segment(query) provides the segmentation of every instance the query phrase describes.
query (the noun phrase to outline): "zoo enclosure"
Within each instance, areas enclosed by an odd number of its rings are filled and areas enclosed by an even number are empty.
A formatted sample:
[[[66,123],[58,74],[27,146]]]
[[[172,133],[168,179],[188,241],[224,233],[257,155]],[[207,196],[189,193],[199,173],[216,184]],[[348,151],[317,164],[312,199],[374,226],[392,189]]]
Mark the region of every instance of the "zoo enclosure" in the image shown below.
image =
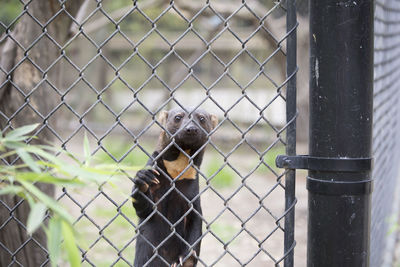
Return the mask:
[[[154,143],[161,129],[156,119],[158,113],[173,106],[202,108],[217,115],[220,121],[209,142],[207,154],[210,158],[201,169],[200,178],[204,215],[203,249],[199,257],[199,266],[228,265],[293,265],[294,233],[294,171],[281,171],[274,166],[275,155],[287,149],[288,153],[295,154],[294,122],[295,118],[296,30],[296,17],[293,2],[286,6],[281,3],[263,3],[259,1],[224,1],[201,3],[197,1],[112,1],[51,1],[50,5],[42,1],[33,0],[28,2],[18,2],[18,12],[6,23],[2,21],[1,91],[1,127],[3,132],[28,123],[38,122],[41,126],[35,134],[42,140],[50,140],[67,151],[79,153],[83,132],[87,133],[93,149],[92,154],[102,161],[118,162],[138,166],[143,165],[155,148]],[[57,199],[67,206],[76,219],[75,227],[85,238],[85,242],[79,242],[84,266],[115,265],[132,266],[136,239],[140,234],[129,194],[133,184],[129,175],[119,182],[117,190],[105,182],[98,189],[70,190],[56,190]],[[0,261],[6,265],[29,266],[49,266],[45,240],[41,232],[29,237],[25,230],[27,206],[22,199],[1,197],[0,246]],[[43,187],[44,191],[52,194],[53,188]],[[286,101],[290,112],[286,120]],[[4,160],[4,164],[12,164],[16,162]],[[291,132],[287,141],[284,135]]]
[[[36,121],[42,125],[36,134],[61,146],[66,150],[79,153],[84,130],[89,133],[94,154],[105,160],[140,165],[154,149],[152,145],[160,129],[155,123],[155,114],[172,103],[203,107],[218,115],[221,120],[206,153],[216,164],[206,163],[202,168],[202,199],[209,199],[212,205],[203,200],[207,229],[199,265],[208,266],[221,264],[259,266],[263,264],[293,264],[293,230],[292,211],[293,191],[286,189],[285,173],[273,167],[276,154],[285,154],[281,146],[287,144],[285,134],[290,130],[285,122],[286,88],[293,79],[295,63],[285,64],[295,58],[286,44],[287,36],[294,37],[293,24],[286,24],[285,12],[293,12],[282,3],[270,4],[260,1],[220,1],[201,3],[197,1],[173,1],[169,3],[154,1],[113,1],[121,4],[111,4],[105,1],[53,1],[51,8],[34,1],[18,2],[15,16],[1,22],[0,91],[1,129],[5,130]],[[372,197],[371,244],[371,266],[391,266],[396,237],[387,233],[397,221],[399,188],[398,181],[398,113],[400,13],[397,0],[378,0],[375,5],[374,96],[373,155],[375,159],[373,174],[375,184]],[[88,244],[81,244],[82,261],[84,265],[132,265],[133,261],[136,224],[130,201],[104,184],[97,190],[87,190],[83,192],[57,191],[57,198],[69,206],[76,219],[76,228],[82,230]],[[0,198],[0,260],[8,265],[27,266],[45,266],[49,264],[43,236],[39,233],[31,237],[25,234],[26,207],[22,200]],[[129,176],[119,185],[125,189],[132,184]],[[294,154],[294,140],[289,140],[288,153]],[[285,192],[289,192],[287,206],[282,205]],[[86,5],[86,13],[77,12],[82,5]],[[230,180],[239,181],[226,187]],[[125,230],[122,237],[119,230],[122,226]],[[246,209],[240,207],[246,200]],[[293,17],[288,16],[289,22],[293,23]]]

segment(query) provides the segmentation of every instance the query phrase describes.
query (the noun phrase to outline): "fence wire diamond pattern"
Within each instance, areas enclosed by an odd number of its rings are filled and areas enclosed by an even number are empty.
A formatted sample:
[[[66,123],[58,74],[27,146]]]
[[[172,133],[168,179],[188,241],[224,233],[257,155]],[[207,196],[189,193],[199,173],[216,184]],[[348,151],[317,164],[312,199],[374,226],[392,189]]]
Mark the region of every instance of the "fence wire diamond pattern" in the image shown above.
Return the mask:
[[[156,120],[161,111],[176,106],[202,108],[219,117],[219,124],[210,134],[203,166],[198,170],[203,213],[202,251],[198,257],[198,266],[261,266],[280,265],[291,251],[284,251],[283,244],[285,232],[284,219],[290,210],[285,210],[285,173],[273,167],[276,153],[285,153],[287,127],[294,122],[286,123],[285,109],[287,84],[295,73],[286,76],[286,40],[294,30],[286,31],[285,7],[279,2],[267,4],[261,1],[151,1],[51,1],[50,13],[35,0],[19,2],[20,12],[7,22],[0,22],[0,43],[3,55],[10,49],[14,54],[13,60],[0,60],[0,90],[9,92],[9,102],[0,104],[1,130],[12,129],[24,123],[40,122],[41,126],[35,134],[53,142],[70,152],[81,153],[82,136],[86,132],[90,141],[93,155],[104,161],[143,166],[154,150],[158,134],[164,127]],[[139,224],[129,196],[134,179],[127,174],[125,179],[112,186],[108,183],[101,184],[97,189],[60,190],[56,192],[57,199],[65,205],[75,217],[75,228],[83,236],[79,243],[83,266],[132,266]],[[47,244],[34,235],[21,241],[17,248],[11,248],[2,240],[0,244],[2,259],[8,258],[6,265],[25,266],[21,256],[26,246],[34,246],[45,252]],[[23,204],[22,199],[12,204],[0,199],[0,206],[9,216],[0,222],[0,232],[19,226],[25,230],[25,223],[17,211]],[[20,38],[23,23],[34,29],[28,37]],[[45,257],[35,266],[49,266],[49,257]],[[23,74],[29,82],[17,78]],[[172,230],[176,225],[169,223]],[[69,33],[61,37],[63,31]],[[158,257],[156,247],[154,257]]]

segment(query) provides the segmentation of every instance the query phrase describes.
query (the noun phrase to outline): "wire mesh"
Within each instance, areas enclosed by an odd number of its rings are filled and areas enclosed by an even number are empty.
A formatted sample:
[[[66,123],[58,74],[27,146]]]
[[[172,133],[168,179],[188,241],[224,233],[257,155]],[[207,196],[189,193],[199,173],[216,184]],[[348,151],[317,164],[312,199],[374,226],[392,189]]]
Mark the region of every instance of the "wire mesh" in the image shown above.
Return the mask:
[[[400,16],[399,1],[376,1],[375,12],[375,39],[374,62],[374,116],[373,139],[373,154],[375,159],[373,172],[374,182],[374,189],[372,201],[371,244],[371,266],[393,266],[393,259],[395,235],[389,230],[396,225],[398,221],[399,204],[399,184],[398,180],[399,176],[397,161],[399,157],[398,150],[398,132],[399,128],[398,119],[398,104],[399,96],[398,89],[400,85],[399,80],[400,48]]]
[[[295,58],[297,53],[286,53],[287,49],[295,50],[296,17],[291,16],[288,25],[285,17],[286,7],[279,2],[247,1],[114,1],[51,1],[50,8],[37,0],[12,3],[18,12],[0,23],[2,56],[0,72],[0,88],[3,100],[0,106],[1,130],[12,129],[24,122],[39,122],[41,126],[35,134],[71,152],[80,153],[83,134],[87,132],[92,149],[91,153],[102,161],[142,166],[153,153],[158,133],[164,129],[157,119],[158,114],[174,106],[202,108],[219,117],[219,124],[211,133],[203,166],[198,169],[203,213],[199,215],[203,224],[201,253],[197,257],[199,266],[279,266],[287,259],[285,266],[293,266],[294,232],[293,216],[285,221],[290,227],[285,228],[284,219],[294,211],[294,177],[291,173],[292,185],[285,204],[285,172],[274,168],[275,155],[283,152],[286,145],[286,130],[294,124],[295,107],[291,107],[287,121],[285,107],[286,101],[295,96],[295,89],[287,96],[286,87],[294,79],[297,69],[294,61],[286,68],[287,54]],[[74,227],[84,238],[79,243],[83,266],[133,266],[136,240],[140,234],[138,220],[129,197],[134,177],[127,176],[112,186],[105,182],[96,189],[66,190],[57,191],[57,199],[64,204],[75,217]],[[0,239],[0,249],[4,266],[46,266],[50,264],[47,256],[31,264],[23,260],[28,246],[34,246],[43,252],[47,252],[45,241],[25,234],[17,247],[8,247],[8,240]],[[0,199],[1,212],[8,215],[0,222],[0,236],[14,228],[25,230],[25,220],[20,218],[18,210],[25,201],[19,200],[14,204]],[[294,153],[295,137],[291,136],[289,153]],[[31,36],[20,36],[28,27],[33,27]],[[292,45],[286,45],[286,40],[292,36]],[[161,258],[166,267],[172,264]],[[154,257],[160,257],[155,246]],[[170,191],[180,192],[173,185]],[[175,224],[168,222],[173,232]],[[296,11],[291,3],[290,13]],[[60,23],[60,16],[66,21]]]

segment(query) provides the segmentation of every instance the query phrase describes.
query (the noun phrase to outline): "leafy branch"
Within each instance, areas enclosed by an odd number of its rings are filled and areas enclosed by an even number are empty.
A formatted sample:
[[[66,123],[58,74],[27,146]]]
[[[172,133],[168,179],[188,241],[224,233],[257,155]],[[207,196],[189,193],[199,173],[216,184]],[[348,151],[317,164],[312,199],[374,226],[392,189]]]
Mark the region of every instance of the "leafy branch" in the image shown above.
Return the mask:
[[[36,138],[28,135],[37,128],[38,124],[21,127],[11,131],[4,135],[0,134],[0,160],[6,161],[11,158],[20,157],[20,161],[13,165],[4,164],[0,165],[0,195],[17,195],[27,200],[30,206],[30,212],[26,223],[27,231],[30,235],[42,226],[46,233],[48,250],[52,266],[57,266],[61,253],[61,244],[63,243],[71,267],[80,266],[81,259],[76,240],[77,234],[73,227],[74,219],[62,205],[50,196],[44,193],[37,187],[37,183],[46,183],[61,187],[91,186],[97,186],[104,183],[111,183],[110,177],[118,176],[123,171],[136,171],[140,168],[123,166],[115,164],[98,164],[91,166],[91,158],[89,142],[86,135],[83,143],[84,164],[72,154],[66,151],[47,145],[35,145],[27,144],[27,139]],[[66,155],[70,160],[66,162],[55,155],[58,154]],[[49,216],[48,225],[43,223]]]

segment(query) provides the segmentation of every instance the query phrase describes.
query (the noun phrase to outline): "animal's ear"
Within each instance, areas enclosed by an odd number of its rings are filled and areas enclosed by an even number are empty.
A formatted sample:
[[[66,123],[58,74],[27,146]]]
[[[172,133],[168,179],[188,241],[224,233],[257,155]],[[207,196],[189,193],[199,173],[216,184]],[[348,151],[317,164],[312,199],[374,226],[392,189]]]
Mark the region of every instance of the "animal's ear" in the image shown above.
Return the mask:
[[[168,139],[166,131],[162,129],[160,133],[157,147],[156,151],[160,152],[167,146],[169,142],[169,137]],[[161,111],[161,112],[159,115],[158,120],[163,127],[166,128],[168,116],[168,111]]]
[[[166,124],[168,117],[168,111],[163,110],[163,112],[162,110],[158,118],[159,121],[162,126],[166,126]]]
[[[210,118],[212,128],[211,130],[215,128],[216,127],[218,123],[218,119],[216,115],[212,114],[211,113]]]

